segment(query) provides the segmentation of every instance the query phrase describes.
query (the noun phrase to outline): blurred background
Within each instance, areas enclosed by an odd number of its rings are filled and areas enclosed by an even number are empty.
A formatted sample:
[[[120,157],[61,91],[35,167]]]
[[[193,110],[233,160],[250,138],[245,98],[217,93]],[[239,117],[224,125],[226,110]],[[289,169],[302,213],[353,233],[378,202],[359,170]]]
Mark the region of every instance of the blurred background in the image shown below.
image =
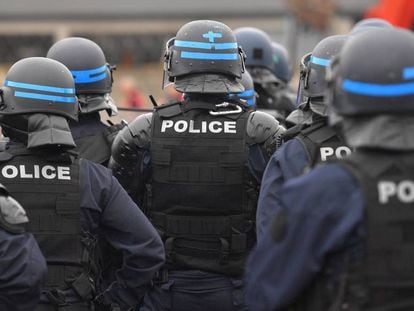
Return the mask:
[[[57,40],[70,36],[79,36],[88,38],[99,44],[105,53],[109,63],[117,65],[113,93],[113,97],[119,107],[153,107],[147,96],[151,93],[161,104],[176,94],[170,90],[161,91],[162,71],[161,58],[166,40],[173,36],[183,24],[196,19],[211,19],[223,22],[233,29],[244,26],[258,27],[266,32],[276,41],[286,46],[290,53],[293,68],[297,70],[299,58],[311,50],[317,42],[327,35],[334,34],[347,33],[355,22],[365,16],[378,14],[380,4],[378,0],[245,0],[241,1],[229,0],[150,0],[16,0],[10,1],[0,0],[0,78],[2,82],[10,65],[21,58],[33,56],[45,56],[48,49]],[[130,120],[137,116],[136,112],[121,112],[118,119]],[[294,89],[297,78],[292,81]],[[399,0],[392,0],[395,4]]]

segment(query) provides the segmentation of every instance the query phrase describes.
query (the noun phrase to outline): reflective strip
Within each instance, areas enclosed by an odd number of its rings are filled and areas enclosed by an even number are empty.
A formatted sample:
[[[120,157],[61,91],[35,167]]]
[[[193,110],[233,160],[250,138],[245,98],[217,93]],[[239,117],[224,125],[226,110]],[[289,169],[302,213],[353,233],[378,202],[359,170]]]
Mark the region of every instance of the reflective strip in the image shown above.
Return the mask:
[[[406,80],[414,78],[414,67],[408,67],[403,69],[403,78]]]
[[[189,41],[175,40],[173,45],[180,47],[194,48],[205,49],[213,49],[213,47],[218,50],[225,49],[237,49],[238,46],[237,43],[207,43],[203,42]]]
[[[330,62],[330,60],[328,59],[320,58],[313,56],[311,56],[310,61],[312,63],[322,66],[326,67],[329,66]]]
[[[362,95],[376,96],[383,97],[401,96],[410,95],[414,94],[414,82],[397,84],[377,84],[355,81],[347,79],[342,82],[342,89],[347,92]]]
[[[24,83],[7,80],[6,79],[4,85],[7,86],[18,88],[23,88],[33,90],[37,90],[42,91],[59,93],[64,94],[75,94],[75,89],[73,88],[62,88],[49,86]]]
[[[181,58],[194,59],[218,60],[237,60],[238,58],[238,54],[236,53],[227,53],[229,54],[223,53],[206,53],[190,52],[182,51],[181,54]]]
[[[236,93],[237,96],[242,97],[250,97],[254,96],[254,92],[256,92],[252,89],[248,89],[250,90],[245,90],[244,92],[240,93]]]
[[[106,78],[107,76],[107,65],[104,65],[98,68],[86,70],[81,70],[77,71],[73,70],[71,72],[74,78],[76,84],[77,83],[90,83],[102,80]],[[92,76],[99,73],[100,75],[96,76]]]
[[[23,92],[15,91],[14,96],[17,97],[35,99],[51,101],[59,102],[72,103],[76,102],[76,97],[69,97],[57,96],[42,94],[37,93]]]

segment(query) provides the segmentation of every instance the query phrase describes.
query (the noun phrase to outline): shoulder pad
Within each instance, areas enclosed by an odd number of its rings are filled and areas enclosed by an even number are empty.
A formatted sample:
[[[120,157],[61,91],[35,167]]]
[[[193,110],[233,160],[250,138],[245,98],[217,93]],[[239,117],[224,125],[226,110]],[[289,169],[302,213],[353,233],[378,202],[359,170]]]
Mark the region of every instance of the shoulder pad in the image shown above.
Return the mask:
[[[251,112],[248,118],[246,131],[249,139],[250,139],[251,143],[262,143],[268,139],[269,137],[273,136],[279,132],[280,133],[285,130],[274,117],[264,112],[259,111]]]
[[[151,133],[151,128],[153,113],[147,113],[139,116],[126,126],[129,130],[132,136],[136,137],[138,136],[142,136],[145,134],[149,136]]]
[[[175,103],[170,103],[159,106],[154,108],[155,112],[162,118],[167,118],[172,117],[178,115],[182,113],[181,104],[181,102],[173,102]]]
[[[7,231],[11,233],[20,233],[24,232],[24,227],[23,229],[22,224],[27,223],[28,219],[25,211],[21,205],[13,198],[9,196],[0,196],[0,227]]]

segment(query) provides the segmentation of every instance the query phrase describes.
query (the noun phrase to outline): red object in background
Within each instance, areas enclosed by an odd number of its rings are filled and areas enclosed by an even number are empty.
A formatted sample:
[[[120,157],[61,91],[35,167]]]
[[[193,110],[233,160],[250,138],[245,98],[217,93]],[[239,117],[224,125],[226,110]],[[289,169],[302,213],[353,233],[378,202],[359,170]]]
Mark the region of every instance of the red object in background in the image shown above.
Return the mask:
[[[395,26],[404,28],[413,29],[414,23],[414,0],[380,0],[378,4],[372,7],[365,12],[365,18],[381,18],[388,21]]]

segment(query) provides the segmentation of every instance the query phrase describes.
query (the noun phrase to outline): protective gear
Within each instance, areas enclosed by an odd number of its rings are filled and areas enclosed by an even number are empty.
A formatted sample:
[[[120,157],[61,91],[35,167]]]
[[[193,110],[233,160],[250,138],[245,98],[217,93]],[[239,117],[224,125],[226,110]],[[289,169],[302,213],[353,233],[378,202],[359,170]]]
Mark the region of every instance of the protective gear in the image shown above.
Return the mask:
[[[360,151],[338,163],[352,174],[363,190],[365,224],[369,232],[364,243],[364,256],[352,257],[349,253],[343,263],[345,270],[338,274],[332,262],[326,265],[317,278],[299,301],[299,311],[301,306],[308,310],[338,310],[340,305],[347,305],[349,310],[411,310],[414,306],[411,293],[413,289],[414,271],[411,267],[411,262],[413,254],[411,239],[407,233],[414,218],[414,212],[406,208],[413,203],[412,192],[414,188],[414,182],[412,178],[414,170],[413,153],[402,153],[390,155],[378,150]]]
[[[246,67],[251,75],[255,83],[264,84],[274,82],[278,83],[282,79],[276,75],[275,68],[274,48],[273,48],[271,39],[265,32],[259,29],[251,27],[244,27],[233,30],[238,43],[246,54]]]
[[[109,127],[101,122],[99,114],[93,113],[89,114],[83,114],[79,116],[79,123],[70,122],[70,126],[76,145],[76,149],[81,157],[102,165],[106,166],[111,155],[111,147],[114,139],[118,132],[125,126],[125,121],[118,124],[111,124]]]
[[[414,98],[414,53],[406,53],[414,49],[414,35],[409,31],[401,29],[393,28],[391,29],[373,29],[351,37],[331,66],[331,71],[328,75],[328,101],[332,106],[335,113],[345,117],[351,117],[364,115],[395,114],[414,113]]]
[[[167,263],[173,266],[208,271],[231,276],[238,276],[242,275],[244,260],[254,242],[254,212],[257,196],[257,189],[253,177],[244,180],[248,175],[246,164],[248,156],[246,149],[246,130],[249,112],[220,117],[209,114],[200,115],[199,110],[215,111],[215,104],[203,102],[187,102],[158,107],[153,114],[151,148],[153,177],[147,187],[147,200],[145,207],[149,212],[150,218],[163,237],[167,253]],[[199,141],[209,142],[200,146]],[[186,193],[186,199],[182,198],[182,193]]]
[[[164,56],[164,87],[166,81],[173,82],[177,91],[188,93],[233,93],[242,92],[243,88],[240,83],[236,80],[241,78],[244,71],[244,53],[238,46],[236,39],[231,29],[224,24],[219,22],[207,20],[198,20],[186,24],[179,29],[175,38],[171,38],[166,45],[166,50]]]
[[[28,219],[25,211],[21,205],[13,198],[9,196],[7,189],[0,183],[0,228],[11,233],[20,233],[24,232],[24,228],[21,225],[28,222]]]
[[[292,77],[292,67],[291,67],[289,55],[287,49],[282,45],[278,43],[273,41],[272,43],[273,51],[273,55],[274,67],[273,71],[274,75],[286,83],[289,83]]]
[[[310,107],[314,112],[323,116],[327,115],[326,105],[323,101],[327,85],[325,80],[326,70],[330,63],[332,58],[339,53],[342,47],[345,43],[348,37],[344,35],[335,35],[326,38],[319,42],[315,47],[312,52],[303,57],[300,64],[300,79],[298,97],[298,101],[301,103],[306,102],[310,102]]]
[[[389,28],[393,28],[393,25],[387,21],[383,19],[377,18],[368,18],[360,21],[355,24],[351,30],[350,34],[356,34],[362,31],[368,30],[374,28],[381,28],[385,29]]]
[[[254,86],[253,81],[248,71],[245,71],[242,76],[242,78],[240,82],[243,86],[245,90],[241,93],[233,93],[229,94],[229,98],[234,98],[239,99],[245,101],[249,107],[250,105],[253,109],[256,103],[256,97],[257,95],[254,89]]]
[[[0,115],[9,115],[39,113],[53,114],[76,120],[78,116],[78,100],[75,94],[75,87],[72,75],[66,67],[57,61],[40,57],[32,57],[23,59],[17,62],[11,67],[6,75],[4,85],[1,89]]]
[[[7,183],[10,193],[19,198],[20,202],[25,206],[31,220],[27,228],[35,237],[48,263],[48,280],[46,285],[48,298],[52,304],[59,305],[68,301],[64,294],[65,290],[72,289],[80,297],[80,301],[90,301],[94,294],[94,282],[99,272],[91,255],[94,250],[96,238],[90,234],[82,231],[80,226],[79,205],[79,160],[68,154],[63,155],[51,154],[49,158],[41,159],[31,151],[25,148],[15,148],[11,147],[6,151],[0,154],[1,160],[0,165],[1,170],[0,179],[2,183]],[[28,178],[36,180],[36,184],[26,182]]]
[[[117,115],[117,109],[112,99],[109,95],[112,91],[113,75],[113,71],[115,67],[108,64],[105,56],[101,48],[94,42],[86,38],[74,37],[70,37],[61,40],[55,43],[49,50],[47,54],[48,58],[54,59],[62,63],[69,68],[75,80],[76,91],[80,104],[80,113],[85,114],[102,110],[106,110],[109,116]]]

